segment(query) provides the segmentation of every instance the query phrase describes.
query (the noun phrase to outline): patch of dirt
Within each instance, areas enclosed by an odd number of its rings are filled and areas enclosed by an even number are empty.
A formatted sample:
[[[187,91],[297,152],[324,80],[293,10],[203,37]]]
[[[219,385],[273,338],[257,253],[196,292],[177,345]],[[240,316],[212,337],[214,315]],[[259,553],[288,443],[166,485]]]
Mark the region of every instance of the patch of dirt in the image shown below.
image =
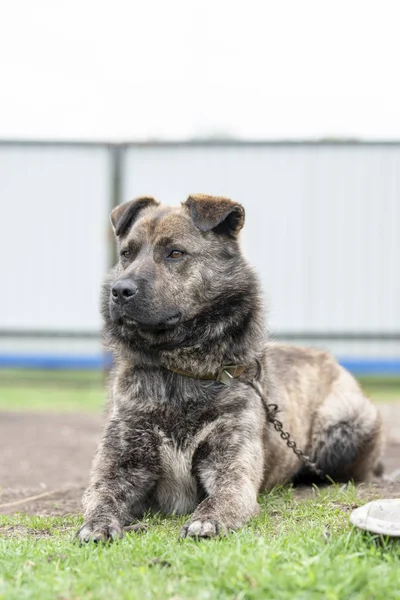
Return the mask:
[[[22,413],[0,412],[0,436],[1,442],[0,465],[0,514],[12,514],[19,512],[35,515],[62,516],[71,513],[76,514],[80,512],[80,501],[88,479],[91,463],[101,434],[103,419],[102,415],[73,414]],[[384,459],[385,473],[389,474],[400,468],[400,403],[381,407],[387,431],[388,442]],[[383,479],[371,484],[363,484],[359,489],[361,497],[366,500],[378,497],[400,497],[400,481],[390,482]],[[299,488],[296,492],[298,498],[304,497],[313,492],[311,488]]]
[[[38,538],[42,538],[51,537],[52,533],[46,529],[34,529],[23,526],[15,525],[10,526],[0,526],[0,537],[7,538],[25,537],[29,535],[31,537]]]
[[[400,498],[400,479],[395,481],[390,481],[385,478],[377,478],[376,480],[368,483],[364,483],[357,485],[357,494],[362,503],[382,498]],[[300,500],[308,498],[316,493],[315,488],[309,486],[301,485],[295,488],[295,497]],[[340,503],[341,508],[346,511],[350,511],[359,506],[360,504],[349,505],[344,503]],[[319,489],[323,489],[330,486],[326,485],[320,485]],[[397,451],[400,452],[400,445]]]
[[[0,514],[10,514],[21,512],[31,514],[60,516],[69,513],[79,513],[82,494],[87,483],[91,464],[102,430],[103,417],[99,415],[0,412],[0,436],[1,442],[0,465]],[[53,493],[37,499],[9,506],[3,505],[47,492]]]
[[[75,414],[22,413],[0,412],[0,437],[2,444],[0,459],[1,487],[6,488],[35,488],[52,489],[68,484],[81,485],[86,484],[91,463],[101,432],[103,419],[101,415]]]
[[[81,510],[80,503],[85,486],[72,486],[65,486],[55,489],[51,488],[48,495],[43,495],[43,488],[5,488],[1,490],[0,499],[0,514],[14,514],[18,512],[40,516],[64,516],[68,514],[79,514]]]

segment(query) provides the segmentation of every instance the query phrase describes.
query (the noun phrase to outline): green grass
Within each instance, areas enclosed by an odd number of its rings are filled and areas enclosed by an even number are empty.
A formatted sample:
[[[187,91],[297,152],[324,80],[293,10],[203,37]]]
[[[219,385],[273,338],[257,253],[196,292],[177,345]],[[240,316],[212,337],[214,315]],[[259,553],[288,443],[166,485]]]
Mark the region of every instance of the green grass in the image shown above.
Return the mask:
[[[54,369],[50,370],[34,369],[12,369],[6,368],[0,370],[0,384],[13,383],[20,382],[25,384],[52,385],[62,383],[63,385],[76,386],[82,386],[101,385],[105,378],[105,372],[96,370],[64,370]]]
[[[400,378],[397,376],[388,377],[370,376],[365,376],[358,379],[360,384],[366,395],[374,401],[379,402],[387,402],[400,401]]]
[[[0,410],[12,410],[17,411],[24,410],[28,411],[63,412],[81,411],[86,412],[100,412],[105,405],[105,391],[100,388],[62,388],[36,387],[32,386],[31,388],[14,386],[0,387]]]
[[[21,410],[63,412],[79,411],[88,412],[100,412],[106,404],[106,376],[102,373],[95,371],[52,371],[30,370],[10,370],[0,370],[0,410]]]
[[[73,600],[132,599],[145,600],[186,599],[213,600],[234,599],[251,600],[268,598],[306,600],[317,598],[332,600],[341,599],[398,599],[400,595],[400,544],[394,540],[374,536],[353,528],[349,522],[349,511],[360,502],[352,485],[345,487],[334,486],[316,493],[307,500],[296,499],[292,489],[277,490],[261,498],[262,514],[242,530],[226,538],[199,542],[188,540],[178,542],[178,531],[185,519],[176,517],[164,518],[158,515],[145,517],[150,529],[142,534],[126,534],[122,541],[108,546],[90,544],[82,547],[72,542],[73,534],[82,521],[78,517],[52,518],[30,518],[26,516],[0,517],[0,549],[0,596],[1,600],[46,599]]]

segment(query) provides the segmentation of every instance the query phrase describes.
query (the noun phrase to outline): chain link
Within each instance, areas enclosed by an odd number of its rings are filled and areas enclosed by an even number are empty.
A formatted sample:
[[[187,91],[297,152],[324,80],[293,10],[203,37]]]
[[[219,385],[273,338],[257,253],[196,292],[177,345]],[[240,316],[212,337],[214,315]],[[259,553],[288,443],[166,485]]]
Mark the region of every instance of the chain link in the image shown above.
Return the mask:
[[[278,404],[268,403],[260,388],[259,384],[251,381],[246,381],[256,392],[262,401],[266,411],[267,419],[273,426],[275,430],[279,433],[281,438],[285,441],[287,445],[301,461],[304,465],[316,474],[322,479],[326,479],[326,475],[317,465],[305,452],[298,448],[296,442],[291,439],[290,433],[284,430],[283,423],[275,416],[279,410]]]

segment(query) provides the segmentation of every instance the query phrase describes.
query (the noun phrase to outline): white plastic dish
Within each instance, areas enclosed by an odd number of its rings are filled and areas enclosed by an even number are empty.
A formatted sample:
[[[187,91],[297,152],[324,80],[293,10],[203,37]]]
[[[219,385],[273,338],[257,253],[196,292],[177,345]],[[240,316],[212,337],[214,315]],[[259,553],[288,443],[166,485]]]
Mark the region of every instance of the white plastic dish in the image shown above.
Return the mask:
[[[360,528],[374,533],[391,536],[400,537],[400,498],[398,499],[384,499],[371,502],[354,510],[349,517],[352,524]]]

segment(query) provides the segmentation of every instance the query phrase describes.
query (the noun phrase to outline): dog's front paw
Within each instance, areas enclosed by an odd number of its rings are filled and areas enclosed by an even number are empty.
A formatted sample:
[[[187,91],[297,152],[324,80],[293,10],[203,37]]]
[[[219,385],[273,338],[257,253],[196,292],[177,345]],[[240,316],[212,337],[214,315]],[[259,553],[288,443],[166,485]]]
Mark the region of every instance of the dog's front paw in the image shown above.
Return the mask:
[[[108,542],[123,538],[123,531],[117,522],[112,522],[90,521],[85,523],[77,533],[76,536],[80,543],[87,543],[92,541],[97,543],[100,542]]]
[[[225,536],[227,533],[226,527],[222,523],[215,519],[197,519],[185,524],[181,530],[180,534],[180,538],[185,538],[187,537],[207,539],[220,536]]]

